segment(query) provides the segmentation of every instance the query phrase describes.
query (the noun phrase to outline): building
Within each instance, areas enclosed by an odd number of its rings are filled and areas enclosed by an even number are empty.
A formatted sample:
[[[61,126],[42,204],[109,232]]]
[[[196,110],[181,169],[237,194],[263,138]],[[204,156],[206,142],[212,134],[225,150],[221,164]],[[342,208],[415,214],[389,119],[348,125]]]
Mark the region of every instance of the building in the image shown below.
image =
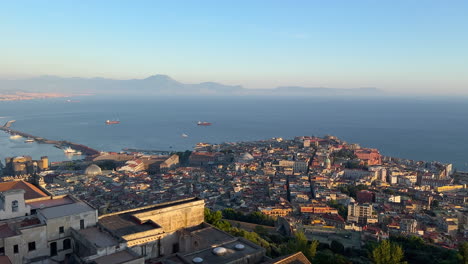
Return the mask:
[[[400,223],[400,232],[409,234],[413,234],[417,232],[417,221],[414,219],[402,219]]]
[[[224,154],[219,152],[192,152],[190,156],[189,157],[189,165],[192,166],[199,166],[201,167],[213,165],[220,164],[224,162]]]
[[[197,198],[191,198],[147,206],[124,211],[98,216],[97,210],[86,203],[78,200],[71,196],[48,196],[39,189],[25,182],[6,185],[1,183],[0,202],[0,254],[2,262],[21,263],[94,263],[98,264],[111,263],[143,264],[148,263],[172,264],[177,263],[221,263],[257,264],[264,263],[290,263],[281,258],[273,261],[265,256],[265,249],[247,240],[233,236],[204,223],[204,200]],[[299,253],[292,256],[286,256],[296,263],[311,263],[304,260],[303,255]]]
[[[379,221],[378,220],[377,218],[374,214],[374,212],[372,204],[364,203],[366,204],[350,203],[348,206],[348,213],[347,220],[350,222],[358,223],[363,225],[371,223],[375,223]]]
[[[7,190],[3,189],[0,195],[0,251],[13,263],[54,263],[63,261],[71,258],[73,251],[73,240],[71,236],[71,230],[79,230],[96,224],[97,220],[97,211],[87,204],[68,196],[63,196],[51,197],[46,195],[41,191],[26,184],[17,184],[12,186]]]
[[[370,166],[375,165],[381,165],[382,163],[382,159],[380,154],[378,150],[376,149],[360,148],[362,149],[358,149],[354,150],[354,154],[356,155],[358,159],[362,160],[365,164]]]
[[[358,191],[356,195],[356,201],[359,203],[371,203],[375,201],[375,195],[373,192],[366,190],[360,190],[362,191]]]
[[[49,162],[47,156],[43,156],[38,160],[34,160],[29,156],[19,156],[17,157],[9,157],[5,158],[5,165],[4,174],[13,176],[24,175],[31,175],[38,172],[46,170],[49,168]]]
[[[259,211],[266,215],[270,216],[274,218],[280,217],[284,217],[292,213],[293,210],[294,209],[290,206],[285,205],[279,204],[274,207],[258,207]]]

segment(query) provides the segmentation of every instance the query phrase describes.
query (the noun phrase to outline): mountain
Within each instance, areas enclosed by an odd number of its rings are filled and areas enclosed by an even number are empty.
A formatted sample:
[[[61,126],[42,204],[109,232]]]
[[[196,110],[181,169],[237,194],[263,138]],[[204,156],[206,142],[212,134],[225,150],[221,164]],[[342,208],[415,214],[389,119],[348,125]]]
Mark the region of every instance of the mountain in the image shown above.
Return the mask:
[[[42,76],[28,79],[8,80],[0,80],[0,93],[16,91],[50,93],[81,94],[89,93],[94,94],[124,94],[147,95],[260,95],[283,96],[335,96],[339,95],[346,96],[375,96],[384,94],[381,90],[374,88],[342,89],[328,88],[310,88],[293,86],[283,87],[279,87],[272,89],[247,89],[239,85],[226,85],[214,82],[206,82],[195,84],[187,84],[179,82],[166,75],[158,75],[160,74],[141,79],[120,80],[101,78],[82,78],[76,77],[70,78],[66,78],[54,76]]]

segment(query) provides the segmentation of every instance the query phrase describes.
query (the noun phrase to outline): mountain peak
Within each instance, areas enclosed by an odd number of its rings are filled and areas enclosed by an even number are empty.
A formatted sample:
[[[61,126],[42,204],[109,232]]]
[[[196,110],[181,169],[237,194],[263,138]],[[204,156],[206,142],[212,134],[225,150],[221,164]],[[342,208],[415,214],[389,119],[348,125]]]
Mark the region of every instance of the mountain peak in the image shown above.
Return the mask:
[[[160,74],[155,74],[157,75],[153,75],[146,78],[143,80],[157,80],[172,81],[176,81],[170,77],[171,76]]]

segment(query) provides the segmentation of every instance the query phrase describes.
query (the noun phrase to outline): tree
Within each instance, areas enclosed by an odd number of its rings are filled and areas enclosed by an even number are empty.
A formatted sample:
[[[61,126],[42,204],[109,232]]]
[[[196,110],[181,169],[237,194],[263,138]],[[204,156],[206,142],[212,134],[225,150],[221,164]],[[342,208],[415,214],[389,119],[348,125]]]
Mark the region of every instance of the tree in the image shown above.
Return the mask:
[[[335,253],[343,254],[345,249],[343,244],[338,241],[334,240],[333,239],[330,245],[330,249]]]
[[[371,260],[376,264],[397,264],[404,263],[406,262],[402,262],[403,256],[404,258],[404,253],[401,247],[397,244],[392,243],[388,240],[384,240],[372,251],[371,256]]]
[[[297,232],[294,238],[290,239],[287,243],[282,245],[282,249],[281,250],[283,254],[290,254],[295,253],[300,251],[311,261],[312,261],[316,254],[319,242],[315,240],[310,243],[309,242],[306,237],[304,233],[300,232]]]
[[[206,208],[205,209],[205,221],[210,224],[214,225],[222,219],[222,213],[219,211],[211,211],[210,209]]]
[[[460,263],[463,264],[468,264],[468,242],[464,242],[459,245],[459,255]]]

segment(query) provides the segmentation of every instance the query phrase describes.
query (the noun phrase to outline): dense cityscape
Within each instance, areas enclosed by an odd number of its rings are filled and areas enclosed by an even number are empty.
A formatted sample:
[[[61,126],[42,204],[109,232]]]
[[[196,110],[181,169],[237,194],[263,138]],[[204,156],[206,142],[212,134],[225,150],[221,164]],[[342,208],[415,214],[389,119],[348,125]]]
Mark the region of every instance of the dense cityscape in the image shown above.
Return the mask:
[[[1,254],[7,256],[14,263],[45,263],[44,259],[69,263],[105,263],[125,256],[132,263],[196,263],[195,256],[204,259],[212,256],[197,255],[201,243],[207,248],[229,248],[222,243],[229,243],[252,248],[250,252],[236,252],[235,263],[285,263],[283,255],[315,263],[378,263],[374,254],[383,241],[391,241],[403,251],[399,260],[404,259],[410,263],[456,263],[460,257],[468,235],[467,185],[468,173],[454,171],[451,164],[418,161],[382,156],[379,150],[345,142],[333,136],[319,137],[303,136],[292,139],[274,138],[260,141],[216,144],[200,143],[191,151],[168,153],[158,155],[140,152],[103,152],[75,161],[51,162],[44,156],[35,161],[30,156],[12,157],[5,160],[0,186],[3,208],[0,212]],[[25,227],[47,227],[47,235],[41,234],[43,252],[36,241],[31,251],[31,243],[26,241],[34,233]],[[199,241],[190,246],[182,244],[196,236],[195,232],[206,232]],[[202,263],[234,263],[232,259],[207,260]],[[139,218],[140,213],[154,215],[150,223]],[[306,242],[311,252],[298,247],[300,238]],[[86,219],[75,227],[72,222],[84,214]],[[72,221],[62,226],[54,220],[59,214],[61,221]],[[190,204],[191,208],[178,211],[181,204]],[[428,248],[435,253],[431,256],[424,253]],[[255,258],[254,262],[245,262],[245,258]],[[211,237],[213,232],[219,234],[214,241]],[[57,240],[61,240],[63,247],[57,247]],[[7,204],[13,200],[13,209]],[[173,260],[178,255],[182,260]]]

